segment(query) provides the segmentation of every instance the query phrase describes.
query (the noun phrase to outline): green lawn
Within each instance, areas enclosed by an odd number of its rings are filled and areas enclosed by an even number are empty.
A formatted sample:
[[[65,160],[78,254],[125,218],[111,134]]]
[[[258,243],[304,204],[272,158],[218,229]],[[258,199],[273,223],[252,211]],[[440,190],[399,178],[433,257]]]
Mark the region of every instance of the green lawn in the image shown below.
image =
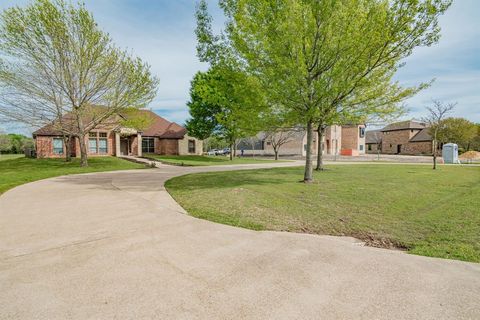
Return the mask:
[[[480,167],[441,166],[436,172],[428,166],[415,165],[360,165],[328,166],[328,171],[315,173],[316,182],[310,185],[297,182],[302,178],[303,168],[280,168],[261,170],[192,174],[171,179],[166,184],[168,191],[193,216],[221,223],[259,230],[275,230],[321,234],[354,236],[374,246],[404,249],[413,254],[480,262]]]
[[[134,163],[114,157],[105,157],[89,158],[89,166],[85,168],[79,167],[79,159],[74,159],[69,164],[62,159],[33,159],[24,157],[0,162],[0,194],[16,186],[26,183],[46,178],[63,175],[72,174],[92,172],[120,170],[145,168],[144,165]]]
[[[275,162],[275,160],[269,160],[249,158],[243,158],[237,157],[232,160],[225,156],[204,156],[196,155],[176,156],[149,154],[145,154],[144,157],[157,160],[167,164],[170,164],[186,166],[204,166],[221,165],[244,164],[249,164],[271,162]]]
[[[23,154],[0,154],[0,161],[3,161],[13,159],[25,157]]]

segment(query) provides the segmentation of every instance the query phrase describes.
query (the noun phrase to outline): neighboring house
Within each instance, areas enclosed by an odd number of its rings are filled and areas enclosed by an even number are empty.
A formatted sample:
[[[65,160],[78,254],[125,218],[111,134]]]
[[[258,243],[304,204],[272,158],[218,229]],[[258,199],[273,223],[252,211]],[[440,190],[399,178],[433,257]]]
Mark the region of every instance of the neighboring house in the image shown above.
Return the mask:
[[[110,119],[89,132],[85,138],[89,156],[118,156],[127,155],[142,156],[143,153],[153,153],[163,155],[201,155],[203,152],[203,145],[202,141],[187,135],[187,130],[174,122],[170,122],[151,111],[147,110],[139,110],[138,113],[148,120],[148,125],[144,130],[140,131],[127,127],[122,126],[122,121],[127,120],[125,116],[119,115],[112,116]],[[66,151],[61,131],[57,129],[58,123],[54,122],[32,133],[35,140],[36,153],[38,158],[48,158],[63,157]],[[78,138],[74,138],[71,142],[71,156],[80,156],[80,147]],[[64,123],[71,123],[68,115],[63,118]]]
[[[429,133],[429,129],[425,123],[412,120],[406,121],[389,124],[384,128],[380,130],[382,132],[381,143],[381,152],[387,154],[419,155],[431,155],[433,152],[433,146],[432,139]],[[439,144],[439,150],[441,150],[441,146]]]
[[[347,125],[343,126],[333,125],[326,128],[323,142],[324,154],[331,155],[339,155],[356,156],[365,153],[365,125]],[[265,133],[259,133],[256,137],[241,139],[236,147],[238,155],[243,150],[245,155],[258,155],[271,156],[275,154],[271,142]],[[298,129],[293,132],[289,141],[281,146],[279,150],[279,155],[284,156],[306,156],[306,146],[307,142],[306,131],[302,129]],[[318,135],[315,131],[313,140],[312,153],[317,154],[317,143]]]
[[[382,152],[382,136],[383,134],[381,130],[369,130],[371,131],[366,131],[365,138],[366,149],[366,153],[375,153]]]

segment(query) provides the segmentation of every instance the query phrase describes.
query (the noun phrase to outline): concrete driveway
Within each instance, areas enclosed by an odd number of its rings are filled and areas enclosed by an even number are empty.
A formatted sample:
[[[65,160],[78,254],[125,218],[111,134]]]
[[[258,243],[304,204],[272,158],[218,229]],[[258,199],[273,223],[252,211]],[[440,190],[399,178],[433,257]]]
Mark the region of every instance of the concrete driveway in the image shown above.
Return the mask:
[[[210,170],[224,170],[228,168],[188,168],[163,166],[157,169],[76,175],[43,180],[17,187],[0,197],[0,319],[480,319],[480,264],[415,256],[395,251],[365,247],[353,239],[345,238],[273,232],[258,232],[221,225],[188,216],[164,190],[163,183],[168,178],[190,172]],[[243,165],[227,169],[253,167]],[[295,165],[294,162],[274,165]]]

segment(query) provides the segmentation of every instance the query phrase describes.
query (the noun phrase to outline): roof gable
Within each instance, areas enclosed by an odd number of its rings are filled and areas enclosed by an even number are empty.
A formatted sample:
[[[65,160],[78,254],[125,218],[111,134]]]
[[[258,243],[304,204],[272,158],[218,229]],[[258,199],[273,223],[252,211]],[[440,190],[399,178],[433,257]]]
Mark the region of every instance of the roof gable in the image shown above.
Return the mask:
[[[425,123],[412,120],[408,120],[410,121],[405,121],[393,123],[388,125],[382,129],[381,130],[382,132],[389,131],[405,130],[418,129],[423,129],[427,127]]]
[[[147,136],[151,136],[163,138],[182,139],[187,132],[187,130],[183,127],[174,122],[171,122],[149,110],[138,110],[138,112],[149,117],[151,119],[151,123],[143,130],[142,135]],[[33,134],[34,136],[39,135],[61,135],[62,133],[56,124],[59,123],[55,121],[37,130]],[[125,114],[119,114],[112,117],[105,123],[103,123],[94,129],[107,128],[112,130],[119,126],[121,119],[128,119],[129,113]],[[74,128],[73,118],[70,114],[66,114],[62,119],[64,123],[68,123],[71,128]]]

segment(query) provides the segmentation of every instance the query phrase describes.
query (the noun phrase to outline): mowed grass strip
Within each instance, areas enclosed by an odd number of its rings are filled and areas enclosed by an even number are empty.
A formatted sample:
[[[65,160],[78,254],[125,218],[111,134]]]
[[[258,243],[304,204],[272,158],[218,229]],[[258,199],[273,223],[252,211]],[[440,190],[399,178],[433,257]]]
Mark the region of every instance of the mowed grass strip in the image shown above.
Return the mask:
[[[280,168],[261,170],[192,174],[171,179],[165,185],[175,199],[193,216],[221,223],[258,230],[275,230],[332,235],[352,236],[363,240],[373,246],[404,249],[413,254],[469,261],[480,262],[480,167],[441,166],[436,172],[426,165],[341,165],[329,166],[327,171],[315,173],[315,182],[311,184],[298,183],[303,175],[303,168]]]
[[[62,175],[95,172],[146,168],[141,164],[134,163],[114,157],[92,157],[88,159],[89,166],[84,168],[80,166],[80,160],[75,158],[70,162],[66,162],[62,159],[35,159],[22,157],[24,158],[19,158],[2,161],[0,163],[0,195],[9,189],[22,184],[38,180]]]
[[[14,159],[26,157],[22,154],[0,154],[0,161],[2,161]]]
[[[145,154],[144,156],[145,158],[154,159],[162,162],[166,164],[178,165],[183,166],[206,166],[223,165],[246,164],[253,164],[275,162],[275,160],[271,160],[255,158],[247,157],[236,157],[230,160],[228,156],[214,156],[192,155],[179,156],[173,155],[167,155]]]

